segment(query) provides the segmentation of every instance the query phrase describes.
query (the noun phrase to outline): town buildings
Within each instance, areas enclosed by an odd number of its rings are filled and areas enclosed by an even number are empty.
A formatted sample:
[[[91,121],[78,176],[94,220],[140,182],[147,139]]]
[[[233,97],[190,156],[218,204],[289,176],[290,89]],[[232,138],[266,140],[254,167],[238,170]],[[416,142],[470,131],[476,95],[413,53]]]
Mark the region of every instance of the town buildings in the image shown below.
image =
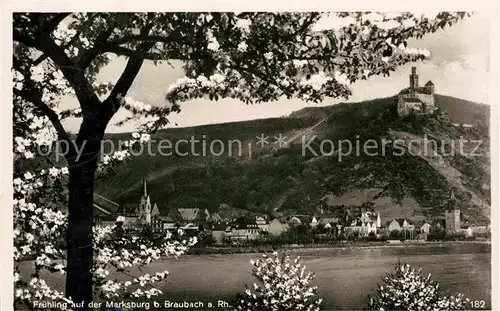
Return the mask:
[[[407,218],[384,219],[384,226],[380,213],[370,208],[349,209],[343,206],[336,210],[330,210],[325,212],[321,206],[313,215],[270,216],[262,215],[241,217],[236,219],[222,219],[219,214],[203,208],[171,208],[161,212],[157,204],[152,202],[148,190],[147,180],[143,179],[141,199],[133,212],[127,212],[117,204],[99,195],[95,195],[94,204],[96,215],[96,225],[104,226],[115,224],[118,220],[126,231],[141,231],[146,225],[154,234],[181,229],[193,235],[203,231],[211,235],[215,243],[237,243],[245,241],[275,237],[281,235],[289,230],[296,229],[307,234],[335,238],[348,238],[353,236],[360,238],[371,236],[384,237],[393,235],[393,230],[401,233],[400,237],[407,239],[419,238],[424,240],[432,232],[432,228],[440,228],[448,232],[461,233],[468,237],[478,234],[487,234],[488,226],[480,226],[462,222],[460,209],[456,208],[454,189],[450,193],[447,209],[443,216],[435,218],[429,221],[420,219],[415,221]],[[308,227],[310,231],[303,231]]]

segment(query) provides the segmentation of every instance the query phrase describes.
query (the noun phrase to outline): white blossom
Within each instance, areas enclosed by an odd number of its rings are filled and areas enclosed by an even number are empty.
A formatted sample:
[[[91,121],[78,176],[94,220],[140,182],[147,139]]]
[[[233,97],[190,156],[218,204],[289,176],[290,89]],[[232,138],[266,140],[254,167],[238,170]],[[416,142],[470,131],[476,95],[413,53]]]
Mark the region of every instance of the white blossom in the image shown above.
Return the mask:
[[[339,84],[350,85],[351,83],[351,81],[350,81],[345,73],[341,73],[340,71],[336,71],[334,75],[335,75],[335,79]]]
[[[245,41],[243,41],[239,43],[237,49],[239,52],[243,52],[242,53],[247,51],[248,46]]]
[[[30,68],[31,78],[33,81],[38,82],[42,82],[45,78],[45,71],[42,66],[43,65],[38,65],[38,66]]]
[[[241,30],[242,32],[247,33],[250,31],[251,21],[247,19],[238,19],[235,26]]]
[[[420,269],[419,272],[407,265],[400,265],[396,268],[396,272],[387,276],[383,279],[385,284],[378,287],[378,296],[370,298],[369,305],[369,310],[405,310],[412,311],[427,310],[432,311],[459,310],[466,310],[470,301],[459,294],[455,297],[442,295],[439,291],[439,284],[430,279],[430,273],[426,278],[422,275]]]
[[[324,84],[328,82],[331,78],[327,77],[323,71],[320,71],[319,73],[312,75],[311,76],[309,80],[303,79],[301,83],[302,85],[306,86],[310,86],[315,90],[320,90],[323,86]]]
[[[208,31],[207,34],[208,43],[207,48],[208,49],[214,52],[218,51],[220,46],[218,40],[214,37],[212,32],[210,31]]]
[[[264,55],[265,59],[268,60],[268,61],[273,59],[274,54],[271,52],[266,52]]]
[[[214,82],[214,83],[218,84],[222,83],[225,79],[226,78],[222,75],[217,73],[214,74],[210,76],[210,81]]]
[[[59,169],[55,167],[51,167],[49,170],[49,175],[53,176],[51,177],[56,177],[58,176],[60,171]]]
[[[259,282],[253,284],[252,289],[248,288],[237,300],[237,310],[319,310],[322,300],[314,298],[317,288],[308,285],[313,278],[313,273],[305,273],[305,267],[301,265],[299,256],[293,261],[287,256],[281,256],[274,252],[271,258],[264,254],[262,259],[254,260],[250,262],[253,267],[252,274]]]
[[[402,25],[403,27],[408,28],[414,27],[416,24],[414,20],[410,19],[405,19],[404,21],[403,19]]]

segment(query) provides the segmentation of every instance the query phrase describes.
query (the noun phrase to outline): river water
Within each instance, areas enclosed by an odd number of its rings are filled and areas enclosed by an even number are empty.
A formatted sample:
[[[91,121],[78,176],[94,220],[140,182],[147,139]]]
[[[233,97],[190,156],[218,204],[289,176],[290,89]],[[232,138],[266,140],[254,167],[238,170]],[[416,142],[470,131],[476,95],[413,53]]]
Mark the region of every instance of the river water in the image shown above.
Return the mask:
[[[459,292],[477,303],[481,307],[469,309],[491,310],[491,246],[484,244],[449,244],[445,245],[428,245],[404,247],[352,248],[310,249],[292,251],[291,256],[300,255],[307,270],[316,273],[312,285],[318,286],[318,296],[323,298],[322,310],[362,310],[366,305],[368,295],[375,294],[377,286],[386,274],[394,271],[394,267],[398,262],[407,263],[422,270],[425,275],[432,273],[432,279],[440,283],[440,288],[453,294]],[[165,302],[189,303],[202,302],[203,306],[191,310],[217,310],[216,305],[233,304],[237,293],[245,292],[245,285],[252,286],[254,279],[251,275],[250,259],[259,259],[263,254],[245,254],[197,255],[184,256],[155,262],[144,268],[143,272],[152,273],[168,270],[171,274],[161,288],[164,295],[150,299],[151,306],[155,302],[165,307]],[[59,274],[51,274],[46,280],[58,290],[64,290],[64,276]],[[29,263],[24,263],[22,270],[27,277]],[[159,308],[165,310],[188,310],[184,308],[177,309],[172,305],[168,308]],[[208,308],[208,303],[212,303],[213,308]]]

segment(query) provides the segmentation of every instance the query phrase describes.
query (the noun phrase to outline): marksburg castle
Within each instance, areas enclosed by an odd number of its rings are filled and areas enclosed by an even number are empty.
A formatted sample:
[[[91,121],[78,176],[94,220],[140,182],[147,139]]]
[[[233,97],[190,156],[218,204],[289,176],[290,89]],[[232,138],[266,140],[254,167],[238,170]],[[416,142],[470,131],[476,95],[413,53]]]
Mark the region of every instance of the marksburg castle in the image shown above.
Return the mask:
[[[412,71],[409,77],[409,87],[402,90],[398,95],[397,111],[399,116],[405,116],[411,113],[422,114],[432,114],[437,109],[434,100],[434,84],[429,80],[423,87],[419,87],[418,76],[416,72],[416,67],[412,67]]]

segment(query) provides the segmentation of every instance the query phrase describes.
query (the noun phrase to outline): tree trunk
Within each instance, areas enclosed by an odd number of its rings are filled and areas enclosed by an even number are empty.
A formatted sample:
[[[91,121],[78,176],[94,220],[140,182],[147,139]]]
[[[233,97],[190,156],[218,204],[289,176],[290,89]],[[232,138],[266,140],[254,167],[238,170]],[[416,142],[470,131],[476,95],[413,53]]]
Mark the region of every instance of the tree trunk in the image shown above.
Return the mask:
[[[67,242],[67,262],[66,295],[76,304],[73,309],[78,310],[92,310],[89,306],[93,297],[92,278],[93,254],[92,237],[93,221],[93,202],[94,180],[101,144],[104,134],[104,129],[98,125],[97,118],[85,118],[83,122],[75,144],[76,150],[80,150],[79,157],[72,156],[68,158],[69,172],[69,196]]]
[[[88,162],[79,167],[70,170],[68,218],[67,245],[67,264],[66,295],[71,298],[74,302],[79,303],[83,301],[87,305],[92,299],[92,276],[91,271],[93,258],[92,237],[93,215],[93,184],[94,180],[95,166],[92,162]]]

